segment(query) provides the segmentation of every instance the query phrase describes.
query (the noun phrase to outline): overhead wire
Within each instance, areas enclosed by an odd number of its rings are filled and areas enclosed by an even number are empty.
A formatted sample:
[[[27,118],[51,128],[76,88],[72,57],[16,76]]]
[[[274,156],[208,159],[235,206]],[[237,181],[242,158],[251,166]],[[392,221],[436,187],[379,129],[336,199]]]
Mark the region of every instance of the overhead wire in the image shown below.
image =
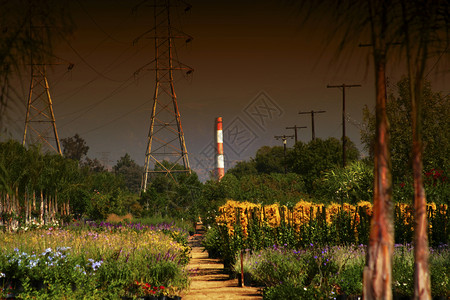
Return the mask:
[[[436,61],[425,76],[426,79],[435,67],[436,67],[443,56],[449,49],[449,44],[447,44],[446,48],[443,50]]]
[[[127,44],[128,44],[128,42],[120,41],[114,37],[104,30],[92,16],[84,6],[79,0],[76,0],[76,1],[79,5],[83,11],[95,25],[96,27],[110,39],[118,43]]]
[[[143,107],[153,100],[153,99],[149,100],[148,100],[129,111],[109,121],[108,122],[94,128],[93,128],[81,133],[82,135],[86,135],[87,134],[105,127],[127,116]]]
[[[78,119],[83,115],[90,111],[103,102],[112,97],[123,90],[127,88],[137,80],[140,79],[135,76],[137,74],[132,74],[134,75],[125,80],[124,80],[120,86],[115,89],[109,94],[100,100],[94,103],[76,111],[70,113],[63,116],[63,118],[80,112],[82,113],[72,120],[60,126],[61,127],[67,126],[68,124],[72,123]],[[105,127],[127,116],[132,113],[141,108],[152,100],[151,99],[137,106],[123,114],[101,125],[81,133],[83,134],[87,134]],[[73,47],[67,39],[66,42],[69,46],[82,61],[98,75],[98,77],[102,77],[109,80],[114,81],[118,81],[111,78],[106,77],[105,75],[97,70],[86,61]],[[99,26],[97,22],[93,19],[85,9],[78,0],[77,1],[85,12],[101,31],[106,35],[113,40],[116,40],[111,36]],[[123,54],[122,52],[114,62],[109,65],[112,66]],[[142,50],[138,50],[133,56],[138,54],[137,53]],[[128,82],[134,77],[134,80],[129,83]],[[128,60],[128,59],[120,63],[120,65]],[[178,53],[175,53],[177,58],[178,61]],[[93,81],[97,79],[93,79],[88,84]],[[104,70],[107,71],[108,67]],[[117,68],[118,66],[113,67]],[[128,50],[129,48],[125,49]]]
[[[126,49],[115,59],[105,68],[103,72],[110,72],[116,69],[120,66],[128,61],[137,55],[137,54],[145,48],[141,48],[136,51],[129,57],[120,62],[113,67],[113,64],[117,62],[121,56],[127,52],[131,47],[131,46]],[[59,96],[70,93],[72,93],[57,104],[65,103],[68,100],[76,95],[80,92],[86,87],[100,78],[102,77],[98,75],[89,81],[73,89],[72,90],[58,95]]]
[[[71,49],[79,58],[83,63],[101,77],[108,80],[116,82],[121,82],[124,80],[118,80],[107,76],[102,72],[98,71],[93,65],[88,62],[86,58],[96,51],[96,49],[100,47],[108,38],[118,43],[123,44],[129,44],[130,46],[115,59],[109,66],[112,66],[127,50],[131,48],[131,43],[129,42],[120,41],[115,38],[100,26],[98,22],[92,16],[85,7],[79,0],[76,0],[79,5],[83,11],[97,28],[106,36],[103,40],[99,42],[89,54],[84,56],[79,53],[76,49],[64,35],[60,33],[62,38]],[[122,22],[119,26],[123,26]],[[107,67],[104,72],[106,73]]]
[[[82,4],[79,0],[77,0],[78,5],[79,4],[83,11],[95,25],[106,37],[101,41],[97,45],[87,56],[83,57],[78,53],[70,43],[66,39],[66,42],[83,62],[98,75],[96,77],[76,88],[64,94],[71,93],[71,94],[61,101],[58,101],[57,105],[67,102],[71,98],[80,93],[83,89],[91,84],[100,78],[106,78],[104,79],[120,82],[126,82],[129,78],[123,81],[115,80],[104,75],[106,72],[110,72],[116,69],[137,55],[145,47],[141,47],[130,56],[124,59],[115,65],[114,64],[119,61],[119,59],[133,47],[132,42],[126,42],[120,41],[116,39],[102,28]],[[108,39],[110,39],[116,42],[123,44],[129,44],[129,46],[123,51],[101,72],[97,71],[94,67],[87,62],[86,58],[96,51],[96,49]]]
[[[107,76],[103,74],[94,67],[79,53],[65,37],[63,37],[66,43],[69,47],[78,57],[84,64],[98,75],[103,78],[114,82],[122,82],[125,80],[118,80]]]
[[[131,77],[130,75],[130,77],[111,92],[109,94],[98,101],[85,107],[61,116],[59,118],[63,118],[74,114],[81,113],[76,119],[80,117],[93,109],[105,101],[114,96],[122,90],[125,89],[136,81],[136,79],[133,74]],[[73,120],[68,122],[61,126],[62,127],[67,125],[75,121],[75,119]],[[134,80],[130,82],[129,81],[134,78]],[[127,84],[126,86],[124,85]]]

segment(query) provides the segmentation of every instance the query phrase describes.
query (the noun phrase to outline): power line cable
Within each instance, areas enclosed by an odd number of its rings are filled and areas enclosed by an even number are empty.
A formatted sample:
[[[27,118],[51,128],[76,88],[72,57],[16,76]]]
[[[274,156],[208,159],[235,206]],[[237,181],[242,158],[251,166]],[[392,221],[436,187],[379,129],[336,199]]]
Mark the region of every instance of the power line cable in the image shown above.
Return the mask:
[[[97,106],[115,95],[124,89],[125,89],[135,82],[137,80],[133,75],[129,77],[129,79],[124,82],[116,88],[110,93],[106,96],[98,101],[92,104],[80,109],[67,114],[59,117],[59,118],[63,118],[74,114],[83,112],[79,115],[74,119],[58,127],[63,127],[73,122],[80,117],[93,109]],[[129,81],[129,80],[134,78],[134,80],[130,82]],[[124,85],[128,82],[129,82],[126,86]]]
[[[118,43],[125,44],[129,44],[129,42],[126,42],[120,41],[115,38],[103,29],[98,23],[92,16],[85,7],[79,0],[76,0],[76,1],[79,5],[83,11],[95,25],[98,29],[110,39]],[[121,25],[123,25],[122,22]]]
[[[129,111],[111,120],[104,124],[91,129],[87,131],[80,133],[83,135],[87,134],[102,128],[107,126],[127,116],[141,108],[152,101],[154,100],[152,99],[147,101],[146,101]]]
[[[68,93],[72,93],[71,94],[58,103],[58,105],[64,103],[68,100],[76,95],[80,92],[86,87],[100,78],[102,77],[98,75],[89,81],[75,88],[68,92],[57,95],[58,96],[64,95]],[[114,60],[107,66],[103,72],[110,72],[114,70],[123,64],[127,62],[132,58],[138,54],[144,48],[138,49],[132,56],[125,59],[121,62],[116,65],[116,66],[112,67],[115,62],[118,61],[121,56],[129,50],[129,49],[133,47],[131,46],[126,49]]]
[[[449,45],[447,45],[445,49],[442,52],[436,61],[425,76],[426,79],[428,76],[432,71],[438,64],[440,60],[443,56],[449,49]]]
[[[92,70],[98,75],[103,78],[114,82],[124,82],[124,80],[117,80],[109,77],[105,75],[99,71],[88,62],[87,61],[72,45],[63,35],[63,39],[72,50],[80,59],[84,64]]]

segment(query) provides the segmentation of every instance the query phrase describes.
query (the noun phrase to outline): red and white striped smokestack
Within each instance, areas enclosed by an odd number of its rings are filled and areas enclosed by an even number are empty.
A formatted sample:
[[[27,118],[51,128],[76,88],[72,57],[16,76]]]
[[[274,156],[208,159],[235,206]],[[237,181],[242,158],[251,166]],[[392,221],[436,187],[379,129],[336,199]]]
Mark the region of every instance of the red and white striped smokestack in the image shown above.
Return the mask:
[[[223,144],[223,134],[222,117],[217,117],[216,120],[216,146],[217,144],[216,153],[216,171],[217,177],[219,181],[221,180],[225,173],[224,169],[224,165]]]

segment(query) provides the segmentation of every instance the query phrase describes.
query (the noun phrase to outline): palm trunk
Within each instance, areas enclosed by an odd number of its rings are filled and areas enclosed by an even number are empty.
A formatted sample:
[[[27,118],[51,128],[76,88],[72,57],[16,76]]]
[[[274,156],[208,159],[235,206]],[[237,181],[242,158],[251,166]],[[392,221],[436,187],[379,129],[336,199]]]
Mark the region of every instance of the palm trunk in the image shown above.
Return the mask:
[[[428,262],[429,258],[428,235],[428,224],[426,208],[426,197],[424,188],[422,175],[423,171],[423,150],[421,120],[421,113],[423,78],[428,52],[427,54],[429,23],[424,21],[419,42],[417,47],[412,47],[406,2],[402,0],[402,8],[404,25],[409,84],[412,111],[411,111],[413,143],[412,148],[412,162],[414,186],[414,218],[415,222],[414,233],[414,255],[415,259],[414,288],[414,299],[426,300],[431,299],[431,288],[429,268]],[[413,63],[412,51],[416,48],[415,59],[415,66]],[[418,9],[423,12],[429,9]],[[421,7],[419,6],[413,8]]]
[[[393,220],[391,194],[392,192],[391,171],[389,146],[389,127],[386,110],[385,54],[378,50],[374,47],[374,55],[376,78],[376,133],[374,163],[374,190],[373,211],[366,262],[363,277],[363,295],[364,299],[384,299],[388,300],[392,299],[392,276],[393,238]]]
[[[27,224],[28,224],[28,217],[29,213],[28,206],[28,194],[29,193],[25,192],[24,197],[24,202],[25,216],[24,223]]]
[[[415,269],[414,280],[415,284],[414,291],[414,299],[431,299],[431,289],[430,276],[428,262],[429,257],[428,236],[428,223],[426,211],[426,197],[423,183],[422,172],[423,168],[422,159],[422,144],[419,121],[420,119],[414,104],[413,105],[413,116],[412,120],[413,126],[413,165],[414,187],[414,217],[415,221],[414,240],[415,244],[414,248],[415,264]]]
[[[44,201],[43,192],[41,189],[40,196],[40,223],[43,224],[44,220]]]
[[[33,197],[32,210],[35,211],[36,211],[36,195],[34,190],[33,193]]]

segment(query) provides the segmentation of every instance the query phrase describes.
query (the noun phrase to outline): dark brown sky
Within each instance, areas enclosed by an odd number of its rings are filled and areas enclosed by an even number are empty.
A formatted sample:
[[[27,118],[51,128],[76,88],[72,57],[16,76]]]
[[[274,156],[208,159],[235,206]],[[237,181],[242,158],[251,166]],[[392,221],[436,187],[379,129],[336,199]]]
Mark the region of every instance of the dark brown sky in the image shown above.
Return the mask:
[[[327,110],[324,114],[317,115],[315,125],[316,136],[322,138],[333,137],[340,138],[342,130],[341,121],[342,96],[340,89],[326,89],[327,84],[362,84],[361,88],[347,90],[347,135],[360,146],[358,125],[361,121],[363,105],[374,106],[374,84],[368,49],[355,46],[351,54],[338,61],[331,59],[336,50],[332,45],[325,47],[327,28],[302,27],[295,6],[274,1],[218,1],[194,0],[192,9],[177,22],[183,31],[195,38],[190,45],[179,45],[178,52],[181,61],[195,69],[193,76],[186,80],[181,76],[177,77],[176,88],[191,165],[201,176],[210,170],[208,145],[213,141],[214,118],[221,115],[229,132],[225,134],[225,154],[229,163],[250,158],[263,145],[282,145],[273,135],[294,134],[286,126],[309,126],[299,131],[299,139],[307,143],[311,138],[310,116],[298,115],[298,111]],[[68,38],[70,45],[62,40],[57,55],[75,63],[74,69],[68,74],[63,66],[55,67],[49,78],[59,136],[63,138],[79,133],[90,147],[88,157],[109,158],[111,165],[128,152],[137,163],[143,164],[154,88],[154,73],[144,71],[137,77],[132,77],[135,71],[153,59],[153,40],[143,39],[133,46],[132,40],[153,26],[152,10],[143,8],[133,15],[131,9],[136,1],[110,1],[78,0],[71,2],[74,19],[77,25],[74,35]],[[259,119],[251,114],[253,107],[267,103],[272,110],[260,111],[268,116]],[[400,79],[403,71],[396,66],[389,69],[388,75],[392,84]],[[434,77],[436,89],[444,89],[448,77]],[[22,129],[23,117],[19,116],[16,127]],[[22,89],[26,100],[28,81]],[[242,131],[242,136],[233,135],[234,130]]]

